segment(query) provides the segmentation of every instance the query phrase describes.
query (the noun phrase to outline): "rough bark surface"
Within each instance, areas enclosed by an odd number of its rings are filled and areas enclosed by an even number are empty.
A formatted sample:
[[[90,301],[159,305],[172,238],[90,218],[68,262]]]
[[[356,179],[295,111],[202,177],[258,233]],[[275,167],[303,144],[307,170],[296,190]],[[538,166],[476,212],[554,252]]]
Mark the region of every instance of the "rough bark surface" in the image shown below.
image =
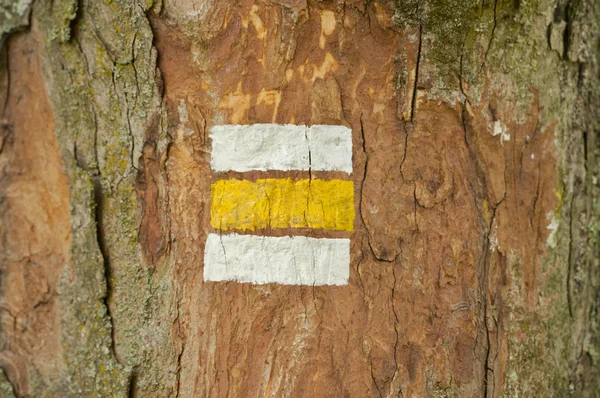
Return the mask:
[[[599,396],[600,360],[600,182],[600,3],[590,0],[471,0],[321,1],[289,0],[233,1],[72,0],[0,2],[0,114],[0,397],[48,396],[211,397],[406,397]],[[227,123],[339,124],[352,128],[356,220],[351,237],[351,272],[348,286],[293,286],[203,282],[203,246],[210,228],[210,185],[217,178],[210,168],[210,127]],[[285,173],[296,178],[321,178],[324,174],[314,171]],[[280,172],[250,173],[248,178],[283,177]],[[301,229],[301,233],[322,237],[347,235]],[[299,231],[266,229],[260,233],[279,236]],[[237,178],[239,173],[229,172],[217,177]]]

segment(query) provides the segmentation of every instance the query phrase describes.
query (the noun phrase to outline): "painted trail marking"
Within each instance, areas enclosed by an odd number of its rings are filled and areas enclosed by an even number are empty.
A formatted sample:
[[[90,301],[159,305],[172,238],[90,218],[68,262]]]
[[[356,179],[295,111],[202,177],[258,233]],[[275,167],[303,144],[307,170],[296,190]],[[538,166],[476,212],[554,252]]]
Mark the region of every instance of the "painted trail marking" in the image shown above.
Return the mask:
[[[231,234],[223,236],[222,231],[276,228],[308,228],[352,232],[355,217],[354,202],[354,185],[352,181],[340,179],[302,179],[294,181],[288,178],[272,178],[253,181],[241,179],[217,180],[211,186],[211,225],[218,233],[208,234],[204,255],[204,281],[233,281],[258,284],[273,283],[296,285],[347,285],[349,276],[350,256],[350,240],[296,236],[281,237]],[[269,124],[250,125],[223,125],[211,127],[210,136],[212,140],[211,167],[216,172],[235,171],[239,172],[279,170],[283,171],[308,170],[352,172],[352,131],[345,126],[323,125],[304,126]]]
[[[316,228],[329,230],[352,231],[355,216],[354,205],[354,185],[352,181],[342,180],[314,180],[266,179],[254,181],[232,179],[230,180],[219,180],[212,184],[211,201],[211,227],[225,231],[234,229],[243,230],[252,230],[266,228]]]
[[[285,171],[294,170],[341,171],[348,173],[352,172],[352,139],[351,130],[345,126],[323,125],[314,125],[310,127],[298,125],[256,124],[252,125],[220,125],[210,128],[210,136],[212,140],[211,167],[216,172],[233,171],[244,172],[254,170],[281,170]]]
[[[204,257],[204,281],[234,281],[257,284],[276,283],[292,285],[346,285],[349,277],[350,239],[319,239],[302,236],[275,237],[232,234],[228,235],[208,234]]]

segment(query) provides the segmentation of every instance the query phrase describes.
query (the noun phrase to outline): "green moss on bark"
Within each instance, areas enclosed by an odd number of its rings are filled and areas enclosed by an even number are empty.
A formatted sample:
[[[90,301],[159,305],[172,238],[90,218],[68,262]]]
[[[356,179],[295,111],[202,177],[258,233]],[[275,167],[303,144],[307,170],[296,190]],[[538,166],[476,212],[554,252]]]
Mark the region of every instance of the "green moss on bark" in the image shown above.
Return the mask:
[[[167,396],[175,384],[174,365],[176,354],[169,337],[171,312],[167,295],[157,293],[172,279],[163,263],[156,265],[143,264],[138,239],[138,200],[134,185],[141,149],[155,118],[163,114],[157,83],[156,52],[152,45],[152,34],[144,11],[155,2],[146,2],[142,8],[134,1],[117,0],[109,2],[81,1],[75,13],[64,0],[54,7],[44,2],[37,4],[34,14],[45,42],[44,59],[49,91],[55,112],[58,138],[65,167],[70,180],[73,239],[72,247],[73,263],[61,280],[62,337],[67,372],[58,384],[48,388],[50,396],[124,396],[132,388],[145,395]],[[137,369],[135,378],[131,377],[133,369]],[[153,269],[162,265],[159,273]]]
[[[0,0],[0,44],[1,46],[8,34],[14,30],[27,25],[31,7],[32,0]]]
[[[2,369],[0,369],[0,395],[1,397],[12,398],[16,398],[11,384],[6,376],[6,375]]]

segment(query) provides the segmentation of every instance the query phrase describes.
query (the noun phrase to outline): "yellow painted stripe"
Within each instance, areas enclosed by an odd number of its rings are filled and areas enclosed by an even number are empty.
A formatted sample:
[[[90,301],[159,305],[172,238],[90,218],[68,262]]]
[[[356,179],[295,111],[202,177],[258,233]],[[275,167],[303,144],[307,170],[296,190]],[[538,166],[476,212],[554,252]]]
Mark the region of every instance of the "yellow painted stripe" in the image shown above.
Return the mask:
[[[296,181],[289,179],[262,179],[255,182],[244,180],[218,180],[212,184],[211,201],[211,224],[213,228],[223,230],[252,230],[264,228],[310,228],[331,230],[352,231],[355,216],[354,205],[354,186],[352,181],[340,180],[312,180],[304,179]]]

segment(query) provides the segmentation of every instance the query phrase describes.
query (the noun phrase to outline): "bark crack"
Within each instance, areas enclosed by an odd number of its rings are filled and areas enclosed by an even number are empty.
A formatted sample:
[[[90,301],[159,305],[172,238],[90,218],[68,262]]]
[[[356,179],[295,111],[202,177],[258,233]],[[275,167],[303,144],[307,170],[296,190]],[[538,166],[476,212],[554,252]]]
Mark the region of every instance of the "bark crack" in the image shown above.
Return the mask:
[[[365,289],[364,284],[360,270],[361,265],[364,260],[365,256],[363,248],[364,246],[364,237],[361,241],[361,256],[357,263],[356,268],[357,275],[361,288],[361,290],[363,294],[363,302],[365,306],[365,312],[369,311],[368,310],[368,305],[366,297],[366,293]]]
[[[227,274],[228,276],[228,263],[225,246],[223,242],[222,231],[223,231],[222,227],[222,223],[220,226],[221,227],[219,230],[219,240],[221,247],[222,248],[225,261],[226,276]]]
[[[413,208],[414,215],[414,219],[417,232],[418,230],[419,232],[419,228],[417,216],[417,209],[418,207],[423,208],[423,206],[419,203],[416,192],[417,185],[415,180],[413,183],[413,192],[414,210]]]
[[[498,0],[494,0],[493,15],[493,24],[490,36],[484,57],[484,59],[481,65],[479,70],[478,75],[482,72],[484,66],[487,61],[487,58],[492,45],[493,40],[495,36],[495,32],[497,25],[497,6]]]
[[[392,261],[384,259],[378,257],[372,245],[371,240],[372,239],[370,229],[369,229],[365,218],[363,213],[363,209],[364,187],[367,177],[368,166],[369,160],[369,155],[366,148],[366,143],[364,127],[363,122],[362,115],[361,113],[360,120],[360,127],[362,142],[362,149],[365,156],[365,163],[363,173],[363,177],[361,180],[361,191],[359,199],[359,213],[364,226],[367,233],[367,243],[371,252],[376,260],[388,262]]]
[[[112,294],[111,283],[111,269],[109,251],[104,232],[103,221],[103,210],[104,198],[102,184],[102,178],[100,173],[94,173],[91,177],[93,184],[94,219],[96,227],[96,239],[100,254],[103,266],[106,288],[104,296],[102,300],[106,309],[106,314],[111,330],[111,335],[110,348],[115,358],[122,364],[116,353],[116,343],[114,322],[109,303]]]
[[[535,230],[534,224],[534,220],[536,211],[537,203],[539,199],[540,194],[541,176],[541,162],[538,162],[538,175],[535,194],[532,205],[532,210],[530,216],[530,225],[533,231],[534,230]]]
[[[574,223],[573,218],[575,198],[573,194],[569,208],[569,228],[568,232],[569,240],[567,262],[566,292],[567,296],[567,301],[569,313],[570,318],[573,319],[574,315],[573,312],[573,308],[572,291],[571,293],[572,285],[571,281],[573,270],[573,250],[574,252],[573,235]]]
[[[399,366],[397,356],[399,341],[399,333],[398,329],[399,319],[397,311],[395,307],[395,290],[397,281],[396,268],[396,263],[394,262],[392,266],[393,284],[391,290],[391,303],[392,309],[394,316],[394,330],[395,334],[394,351],[394,360],[395,368],[390,385],[392,384],[398,374]]]
[[[416,112],[417,90],[418,86],[419,70],[421,57],[422,43],[422,24],[419,24],[418,35],[418,39],[419,41],[417,51],[417,55],[415,69],[415,73],[412,92],[410,120],[412,123],[414,115]]]
[[[363,117],[361,113],[360,120],[360,127],[362,142],[362,149],[365,156],[365,163],[363,171],[363,175],[360,184],[361,187],[359,199],[359,204],[358,208],[360,217],[363,224],[367,233],[367,243],[370,250],[374,257],[377,261],[389,263],[393,263],[399,255],[398,253],[393,259],[388,259],[378,256],[371,242],[372,238],[371,232],[368,226],[363,212],[363,208],[364,188],[367,177],[368,166],[369,162],[369,155],[366,147],[365,130],[364,132]],[[406,144],[405,146],[405,153],[406,151]]]
[[[483,380],[484,397],[494,397],[494,383],[490,379],[494,379],[494,371],[493,364],[495,361],[491,356],[492,352],[491,341],[491,330],[489,319],[491,310],[488,300],[489,286],[488,282],[489,278],[490,248],[490,237],[495,221],[498,207],[502,204],[505,199],[505,194],[492,209],[492,215],[488,229],[484,235],[483,244],[483,271],[481,292],[483,293],[483,319],[486,331],[486,347]]]
[[[381,390],[377,383],[373,370],[373,362],[371,354],[369,353],[370,370],[370,374],[372,381],[373,385],[374,384],[380,398],[383,398],[383,395]]]
[[[138,373],[138,367],[134,366],[131,371],[131,373],[129,379],[128,390],[127,397],[130,398],[135,398],[136,396],[136,392]]]
[[[4,45],[4,43],[0,43],[0,68],[4,69],[5,73],[6,85],[5,95],[3,103],[2,112],[2,117],[4,118],[6,113],[6,109],[10,98],[11,86],[11,79],[10,58],[8,55],[8,44]],[[1,151],[1,144],[0,149]]]
[[[178,336],[181,340],[181,348],[178,354],[177,359],[176,365],[177,363],[176,370],[176,388],[175,397],[178,398],[179,396],[181,384],[181,361],[185,347],[185,341],[182,334],[180,316],[181,316],[180,311],[180,300],[177,300],[177,320],[176,318],[177,326],[177,332]]]

